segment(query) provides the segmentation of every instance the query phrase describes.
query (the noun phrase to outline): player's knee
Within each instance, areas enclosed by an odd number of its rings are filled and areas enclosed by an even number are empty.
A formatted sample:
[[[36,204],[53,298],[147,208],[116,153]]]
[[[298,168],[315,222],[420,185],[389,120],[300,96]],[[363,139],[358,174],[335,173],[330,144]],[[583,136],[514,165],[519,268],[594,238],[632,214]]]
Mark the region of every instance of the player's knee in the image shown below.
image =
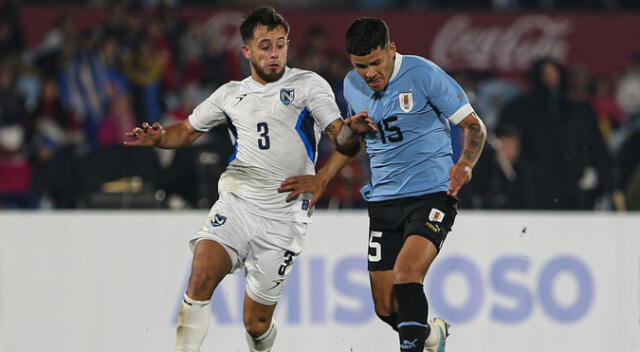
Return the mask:
[[[422,282],[420,271],[410,265],[396,265],[393,270],[394,280],[394,284],[399,284],[415,282]]]
[[[270,319],[266,317],[254,316],[244,315],[244,325],[246,330],[250,335],[254,337],[258,337],[264,334],[269,328],[271,324]]]
[[[374,291],[374,304],[375,312],[379,315],[383,316],[387,316],[393,314],[397,309],[394,303],[393,296],[390,294],[376,294]]]
[[[378,316],[388,316],[394,313],[395,311],[392,303],[390,302],[376,302],[375,307],[375,311]]]
[[[195,297],[200,298],[206,295],[205,299],[209,299],[213,292],[213,288],[215,284],[213,275],[204,271],[193,271],[190,278],[188,290],[189,296],[195,299]]]

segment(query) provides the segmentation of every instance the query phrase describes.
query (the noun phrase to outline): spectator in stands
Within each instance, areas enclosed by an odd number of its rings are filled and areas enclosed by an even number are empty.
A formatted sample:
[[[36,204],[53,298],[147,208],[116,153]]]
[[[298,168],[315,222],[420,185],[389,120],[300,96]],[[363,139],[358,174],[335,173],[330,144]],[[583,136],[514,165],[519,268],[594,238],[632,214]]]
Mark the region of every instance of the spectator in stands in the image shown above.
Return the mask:
[[[19,15],[15,5],[15,1],[11,0],[0,0],[0,61],[12,56],[18,56],[24,48],[24,40]]]
[[[61,98],[65,105],[70,108],[80,121],[88,146],[94,149],[97,145],[97,134],[99,126],[103,118],[109,103],[109,86],[108,73],[99,58],[97,47],[99,36],[95,30],[83,33],[77,46],[73,47],[64,60],[63,68],[58,77]]]
[[[37,200],[30,191],[32,171],[27,159],[24,124],[26,119],[25,101],[15,86],[15,78],[13,74],[13,70],[5,67],[0,67],[0,208],[36,208]]]
[[[151,123],[160,121],[165,108],[163,99],[162,84],[163,73],[166,65],[164,58],[156,48],[145,38],[140,38],[132,52],[124,57],[123,68],[129,82],[132,96],[132,104],[136,119],[138,123],[147,122]]]
[[[610,149],[615,149],[614,140],[614,136],[622,124],[623,125],[626,121],[626,117],[620,108],[613,94],[613,88],[610,79],[605,77],[599,77],[594,80],[593,87],[593,95],[591,98],[591,103],[598,117],[602,133]]]
[[[588,103],[572,101],[567,94],[566,74],[562,65],[554,59],[544,58],[534,63],[530,71],[531,90],[506,105],[502,111],[498,124],[499,129],[513,129],[521,135],[522,159],[532,167],[535,192],[532,207],[536,209],[594,209],[597,198],[608,195],[612,188],[611,171],[612,163],[598,126],[597,116]]]
[[[98,56],[101,64],[104,68],[106,72],[107,78],[108,91],[110,96],[115,96],[128,93],[129,88],[127,78],[122,69],[122,53],[123,49],[118,41],[115,37],[104,37],[100,40]]]
[[[74,155],[75,148],[85,142],[84,137],[77,120],[71,111],[66,108],[60,98],[57,84],[54,79],[50,78],[43,82],[41,94],[36,105],[34,112],[29,115],[27,123],[27,132],[31,153],[31,164],[33,171],[32,191],[35,195],[52,200],[56,204],[60,204],[59,196],[68,197],[68,188],[72,181],[64,168],[67,167]]]
[[[463,189],[459,198],[461,207],[465,208],[488,209],[523,209],[532,208],[535,190],[532,180],[533,171],[528,163],[521,158],[521,143],[520,133],[512,127],[496,131],[496,135],[488,138],[488,142],[474,170],[473,180]]]
[[[98,134],[99,142],[99,146],[121,145],[121,136],[135,127],[136,121],[131,108],[129,95],[123,94],[119,94],[113,98],[109,111],[102,122]]]
[[[512,81],[498,77],[490,76],[480,81],[476,90],[474,105],[485,123],[488,129],[493,130],[497,123],[499,113],[504,104],[517,96],[520,92],[520,87]]]
[[[75,26],[67,14],[61,14],[54,25],[45,35],[38,45],[34,52],[36,65],[44,76],[57,76],[61,68],[64,52],[70,50],[77,40],[79,34]]]
[[[627,189],[632,181],[634,172],[640,167],[640,130],[635,130],[625,141],[621,147],[618,156],[618,164],[620,172],[620,183],[622,189]]]
[[[618,81],[616,89],[616,98],[619,105],[631,123],[640,127],[640,50],[632,56],[627,68],[623,75]]]

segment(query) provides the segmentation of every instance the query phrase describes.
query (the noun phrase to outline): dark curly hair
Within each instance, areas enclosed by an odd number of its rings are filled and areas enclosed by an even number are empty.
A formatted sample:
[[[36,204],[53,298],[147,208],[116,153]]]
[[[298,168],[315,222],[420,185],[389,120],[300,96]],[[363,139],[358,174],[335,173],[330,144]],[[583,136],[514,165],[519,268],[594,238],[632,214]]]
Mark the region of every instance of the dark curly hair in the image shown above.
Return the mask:
[[[274,8],[269,6],[264,7],[256,8],[243,21],[240,26],[240,33],[243,40],[246,43],[252,39],[255,28],[261,25],[266,26],[270,31],[281,26],[288,35],[290,26],[283,16],[276,12]]]
[[[379,48],[386,48],[390,41],[390,37],[388,28],[384,21],[378,18],[363,17],[356,20],[350,25],[346,33],[346,50],[348,54],[359,56],[364,56]]]

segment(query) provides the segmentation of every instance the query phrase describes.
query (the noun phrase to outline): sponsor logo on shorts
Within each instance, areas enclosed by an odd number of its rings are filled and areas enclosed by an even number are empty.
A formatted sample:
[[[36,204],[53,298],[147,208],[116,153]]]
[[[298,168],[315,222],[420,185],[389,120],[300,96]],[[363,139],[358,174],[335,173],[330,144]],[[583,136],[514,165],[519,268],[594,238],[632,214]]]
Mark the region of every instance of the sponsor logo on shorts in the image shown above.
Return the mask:
[[[429,220],[435,222],[441,222],[444,220],[445,214],[441,210],[434,208],[432,208],[429,215]]]
[[[219,214],[215,214],[213,218],[210,221],[211,226],[216,227],[223,225],[226,222],[227,218],[228,217]]]
[[[440,232],[440,227],[437,225],[430,222],[426,222],[425,225],[426,226],[431,230],[436,233]]]
[[[309,200],[306,199],[302,201],[302,210],[308,210],[309,208]]]
[[[275,288],[281,284],[285,279],[286,278],[279,278],[271,281],[275,283],[271,288],[268,289],[270,290]]]

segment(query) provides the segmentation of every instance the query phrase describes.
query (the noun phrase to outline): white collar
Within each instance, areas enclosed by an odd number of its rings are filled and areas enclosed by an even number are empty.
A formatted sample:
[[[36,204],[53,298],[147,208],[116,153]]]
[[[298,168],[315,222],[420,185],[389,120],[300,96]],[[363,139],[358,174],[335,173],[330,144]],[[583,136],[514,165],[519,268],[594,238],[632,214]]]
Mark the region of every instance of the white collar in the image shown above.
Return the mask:
[[[389,80],[389,83],[395,78],[400,69],[403,59],[403,55],[399,54],[401,53],[396,52],[395,57],[394,68],[391,76]]]

